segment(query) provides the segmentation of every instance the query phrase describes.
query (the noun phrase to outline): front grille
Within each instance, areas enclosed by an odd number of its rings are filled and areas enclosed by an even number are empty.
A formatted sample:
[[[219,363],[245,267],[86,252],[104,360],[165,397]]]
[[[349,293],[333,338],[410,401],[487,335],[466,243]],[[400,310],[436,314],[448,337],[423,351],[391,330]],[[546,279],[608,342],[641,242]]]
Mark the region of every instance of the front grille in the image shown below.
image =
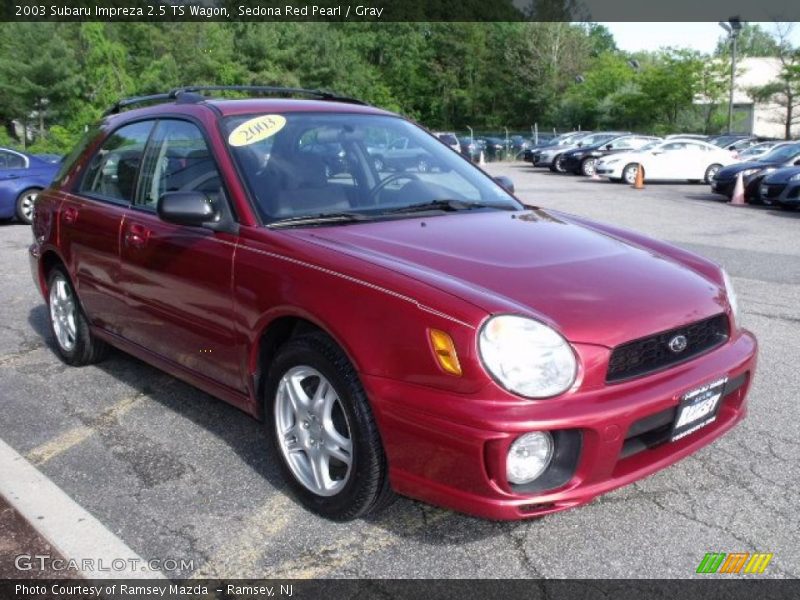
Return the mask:
[[[663,369],[687,361],[724,343],[729,338],[729,327],[727,315],[721,314],[711,318],[633,341],[616,347],[612,352],[606,378],[608,383],[621,381]],[[684,351],[675,352],[670,349],[669,342],[679,335],[685,336],[687,342]]]

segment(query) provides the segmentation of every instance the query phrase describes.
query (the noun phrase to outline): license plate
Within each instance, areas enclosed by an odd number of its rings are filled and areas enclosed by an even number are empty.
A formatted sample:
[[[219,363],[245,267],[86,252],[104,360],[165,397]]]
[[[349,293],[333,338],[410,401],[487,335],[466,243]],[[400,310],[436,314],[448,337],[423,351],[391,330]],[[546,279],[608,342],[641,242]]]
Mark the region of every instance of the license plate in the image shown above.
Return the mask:
[[[685,393],[681,398],[670,438],[673,441],[680,439],[715,421],[723,391],[728,378],[725,376],[701,387]]]

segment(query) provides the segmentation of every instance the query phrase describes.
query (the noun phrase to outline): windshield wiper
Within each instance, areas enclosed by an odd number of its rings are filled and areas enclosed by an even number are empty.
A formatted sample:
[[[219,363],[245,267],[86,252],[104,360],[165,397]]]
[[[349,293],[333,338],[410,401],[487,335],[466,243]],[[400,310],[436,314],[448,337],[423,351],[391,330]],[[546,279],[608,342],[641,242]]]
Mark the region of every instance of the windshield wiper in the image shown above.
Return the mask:
[[[509,206],[493,204],[487,204],[479,202],[458,200],[454,199],[441,199],[421,203],[413,204],[403,207],[382,211],[382,214],[393,214],[423,212],[433,210],[438,210],[454,212],[484,208],[493,208],[505,210],[512,210],[515,208]]]
[[[345,212],[339,212],[337,213],[320,213],[312,215],[304,215],[293,217],[289,217],[277,220],[268,224],[268,227],[275,228],[311,224],[342,223],[359,222],[368,220],[371,218],[361,213]]]

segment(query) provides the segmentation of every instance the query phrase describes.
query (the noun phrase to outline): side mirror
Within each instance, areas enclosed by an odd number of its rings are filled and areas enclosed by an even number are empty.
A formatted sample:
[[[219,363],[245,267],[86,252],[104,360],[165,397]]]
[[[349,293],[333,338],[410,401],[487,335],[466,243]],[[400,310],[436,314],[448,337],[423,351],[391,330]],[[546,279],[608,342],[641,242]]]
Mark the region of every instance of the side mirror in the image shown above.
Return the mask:
[[[578,142],[577,147],[581,147],[583,146],[583,142]]]
[[[218,218],[218,213],[211,201],[205,193],[194,191],[165,192],[159,199],[157,205],[157,212],[160,219],[166,222],[188,226],[201,226],[211,222]]]
[[[800,166],[800,159],[796,159],[798,160],[795,160],[793,164],[796,166]]]
[[[608,144],[605,146],[606,150],[611,150],[613,148],[613,144]]]
[[[510,193],[513,194],[515,193],[515,187],[513,181],[509,177],[505,176],[499,176],[494,178],[495,182],[499,184],[503,188]]]

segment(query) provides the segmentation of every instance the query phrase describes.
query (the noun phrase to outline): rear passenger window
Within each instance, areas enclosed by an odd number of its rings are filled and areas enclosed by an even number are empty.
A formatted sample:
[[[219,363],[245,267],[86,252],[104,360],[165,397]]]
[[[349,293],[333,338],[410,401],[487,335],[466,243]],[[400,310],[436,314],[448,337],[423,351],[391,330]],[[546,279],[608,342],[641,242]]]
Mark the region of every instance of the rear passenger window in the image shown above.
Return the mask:
[[[153,126],[153,121],[135,123],[122,127],[111,134],[98,151],[90,163],[80,189],[81,192],[125,204],[133,203],[137,175],[147,141]]]
[[[19,169],[26,168],[26,160],[20,155],[12,152],[0,151],[0,169]]]
[[[221,180],[214,161],[200,129],[190,122],[175,120],[161,120],[158,124],[145,160],[136,205],[155,210],[159,197],[166,192],[181,191],[196,191],[203,192],[213,199],[218,199],[221,186]]]

